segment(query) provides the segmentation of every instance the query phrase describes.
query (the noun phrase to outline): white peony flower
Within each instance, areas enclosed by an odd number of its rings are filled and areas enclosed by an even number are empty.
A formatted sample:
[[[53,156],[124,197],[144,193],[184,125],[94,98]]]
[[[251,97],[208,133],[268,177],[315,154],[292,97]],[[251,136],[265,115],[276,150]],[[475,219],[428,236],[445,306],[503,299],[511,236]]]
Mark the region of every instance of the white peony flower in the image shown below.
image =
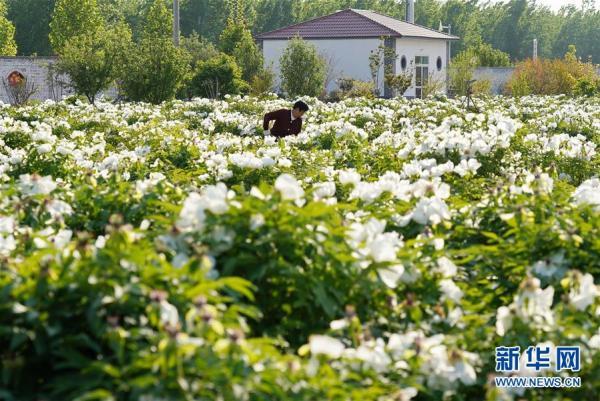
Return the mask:
[[[56,248],[61,249],[65,248],[65,247],[71,240],[73,232],[70,230],[61,230],[51,239],[54,244]]]
[[[361,181],[361,177],[359,173],[357,173],[354,169],[351,169],[347,170],[342,170],[338,172],[338,178],[341,184],[345,185],[348,184],[356,185],[357,184]]]
[[[430,198],[424,198],[420,199],[412,213],[412,219],[416,222],[423,225],[429,224],[436,225],[440,223],[441,221],[450,219],[450,213],[448,207],[442,199],[435,197]]]
[[[160,300],[160,321],[165,325],[169,325],[174,327],[178,325],[179,321],[179,317],[178,312],[176,307],[165,300]]]
[[[454,167],[454,171],[462,177],[466,176],[468,174],[476,174],[477,170],[481,167],[481,163],[478,162],[477,159],[472,158],[467,160],[462,160],[458,165]]]
[[[46,204],[46,209],[53,219],[57,219],[61,218],[66,215],[67,216],[72,215],[73,211],[72,207],[67,203],[63,201],[54,199]]]
[[[386,286],[390,288],[395,288],[398,282],[401,278],[405,270],[403,264],[399,264],[388,267],[378,269],[377,273]]]
[[[496,332],[499,336],[503,336],[507,333],[505,332],[512,327],[512,314],[509,308],[505,306],[502,306],[497,309],[496,318]]]
[[[325,355],[333,359],[339,358],[342,354],[345,348],[344,344],[340,341],[332,337],[325,335],[311,335],[309,338],[310,351],[312,355]]]
[[[553,301],[554,289],[551,285],[542,290],[540,286],[540,281],[536,278],[528,278],[522,285],[521,291],[516,295],[513,303],[517,316],[522,320],[526,322],[533,320],[533,322],[540,324],[544,323],[550,325],[554,324],[554,316],[551,308]]]
[[[12,216],[8,216],[6,217],[0,217],[0,233],[4,233],[9,234],[14,232],[16,226],[16,222]]]
[[[596,211],[600,211],[600,178],[593,178],[585,181],[574,191],[573,196],[575,204],[579,205],[586,204],[592,206]]]
[[[586,310],[589,305],[593,304],[595,299],[600,293],[599,289],[594,283],[594,277],[589,273],[582,275],[576,275],[579,279],[575,286],[570,290],[568,298],[570,303],[578,310],[582,311]]]
[[[9,256],[11,252],[15,250],[16,248],[16,242],[12,234],[5,237],[2,235],[0,235],[0,255],[5,256]]]
[[[283,199],[288,200],[297,200],[301,199],[304,195],[304,191],[297,180],[290,174],[284,173],[277,178],[275,182],[275,188],[280,192]]]
[[[41,177],[36,175],[25,174],[20,176],[19,184],[19,188],[22,193],[27,196],[32,196],[41,194],[45,195],[51,193],[57,186],[50,176]]]
[[[462,298],[463,294],[462,290],[450,279],[444,279],[439,282],[440,288],[442,292],[442,299],[447,299],[451,300],[456,303],[460,302],[461,298]]]
[[[336,191],[336,187],[334,182],[329,181],[327,182],[323,182],[317,183],[313,185],[314,190],[313,195],[315,200],[319,200],[330,197],[334,196]]]
[[[437,261],[437,267],[435,271],[443,275],[443,277],[450,278],[454,277],[457,273],[457,266],[449,259],[445,257],[440,257]]]
[[[202,191],[202,195],[203,207],[211,212],[211,213],[219,215],[227,212],[229,208],[227,201],[229,193],[227,188],[224,183],[218,183],[215,185],[210,185],[205,187]]]

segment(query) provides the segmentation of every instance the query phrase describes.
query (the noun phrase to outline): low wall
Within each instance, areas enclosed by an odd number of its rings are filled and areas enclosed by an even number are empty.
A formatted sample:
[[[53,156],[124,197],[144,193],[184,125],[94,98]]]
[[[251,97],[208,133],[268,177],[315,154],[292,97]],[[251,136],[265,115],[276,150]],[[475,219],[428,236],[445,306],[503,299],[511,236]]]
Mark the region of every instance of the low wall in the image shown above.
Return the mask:
[[[493,94],[502,94],[506,83],[510,78],[514,70],[514,67],[477,67],[474,73],[474,79],[481,80],[486,79],[490,80]],[[600,67],[597,67],[597,73],[600,77]]]
[[[70,87],[68,76],[55,74],[55,67],[57,61],[57,57],[0,57],[0,101],[9,104],[10,100],[5,86],[8,85],[8,77],[12,72],[17,72],[23,75],[27,80],[28,85],[31,84],[35,87],[35,92],[30,99],[45,100],[49,99],[58,101],[65,97],[74,93]],[[104,92],[105,96],[113,98],[117,95],[116,89],[112,88]]]
[[[6,103],[10,100],[6,90],[7,80],[8,76],[13,72],[20,72],[27,80],[28,84],[34,84],[35,92],[30,98],[41,100],[51,99],[58,100],[70,93],[65,84],[61,85],[59,81],[59,77],[53,77],[51,73],[52,67],[58,60],[54,57],[0,57],[0,100]]]
[[[491,89],[493,94],[502,94],[503,92],[504,86],[514,71],[514,67],[477,67],[474,73],[474,79],[479,80],[489,80],[491,83]]]

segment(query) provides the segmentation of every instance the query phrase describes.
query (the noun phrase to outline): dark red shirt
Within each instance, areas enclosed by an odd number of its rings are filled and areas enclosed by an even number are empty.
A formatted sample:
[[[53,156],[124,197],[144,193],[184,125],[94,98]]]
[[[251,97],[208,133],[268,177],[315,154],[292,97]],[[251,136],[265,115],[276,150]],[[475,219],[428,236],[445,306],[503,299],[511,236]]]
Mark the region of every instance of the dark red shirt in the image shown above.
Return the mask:
[[[281,109],[265,114],[263,124],[263,129],[268,130],[270,121],[274,120],[275,122],[271,130],[271,134],[278,137],[282,137],[290,135],[296,135],[301,132],[302,124],[302,118],[297,118],[291,121],[291,110],[287,109]]]

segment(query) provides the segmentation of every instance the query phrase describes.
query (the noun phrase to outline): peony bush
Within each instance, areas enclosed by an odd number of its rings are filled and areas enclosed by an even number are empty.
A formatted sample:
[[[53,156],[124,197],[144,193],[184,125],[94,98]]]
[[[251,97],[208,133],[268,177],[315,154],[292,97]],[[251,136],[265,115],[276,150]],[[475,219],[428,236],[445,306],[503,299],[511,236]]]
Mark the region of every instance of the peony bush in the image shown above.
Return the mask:
[[[96,107],[72,99],[20,107],[0,106],[0,398],[8,400],[458,400],[597,400],[600,387],[600,99],[558,96],[487,99],[477,114],[464,110],[459,101],[441,98],[422,100],[353,98],[331,104],[307,97],[311,107],[300,135],[279,140],[262,135],[261,118],[265,111],[288,106],[284,99],[235,96],[220,100],[173,101],[159,105],[97,102]],[[496,389],[495,346],[580,345],[582,387],[570,389]],[[569,372],[521,370],[516,375],[566,376]]]

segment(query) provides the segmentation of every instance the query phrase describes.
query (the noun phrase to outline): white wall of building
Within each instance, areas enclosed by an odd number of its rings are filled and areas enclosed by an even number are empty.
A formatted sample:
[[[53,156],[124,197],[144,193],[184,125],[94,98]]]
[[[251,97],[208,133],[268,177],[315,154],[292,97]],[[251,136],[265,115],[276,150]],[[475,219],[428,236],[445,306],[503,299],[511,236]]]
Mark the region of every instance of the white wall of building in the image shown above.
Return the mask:
[[[342,77],[349,77],[366,81],[372,81],[369,65],[369,57],[372,51],[380,45],[380,38],[368,38],[366,39],[306,39],[306,41],[314,45],[319,53],[331,61],[333,68],[332,78],[328,84],[327,92],[337,88],[336,79]],[[413,85],[405,92],[404,96],[415,97],[414,61],[416,56],[429,56],[429,72],[433,74],[433,78],[442,82],[444,92],[446,88],[447,54],[447,44],[445,40],[421,38],[408,38],[396,38],[396,51],[398,56],[396,68],[398,74],[401,70],[401,56],[406,56],[408,68],[413,70]],[[280,77],[279,60],[288,43],[288,40],[263,40],[263,53],[266,66],[272,65],[276,78],[276,87],[280,90]],[[383,81],[383,64],[380,71],[380,93],[384,94]],[[442,58],[442,70],[438,71],[436,65],[438,56]]]
[[[405,56],[407,61],[407,69],[413,69],[413,85],[405,92],[404,96],[415,97],[415,78],[414,69],[416,56],[427,56],[429,59],[428,67],[431,78],[440,81],[443,86],[444,93],[446,89],[447,59],[447,42],[444,40],[421,38],[409,38],[405,37],[396,39],[396,52],[398,56],[396,69],[397,73],[401,73],[401,62],[402,56]],[[437,57],[441,57],[442,63],[442,67],[439,72],[437,68]]]
[[[349,77],[366,81],[372,81],[369,64],[369,56],[372,50],[376,49],[380,43],[379,38],[370,38],[366,39],[306,39],[306,42],[313,44],[316,48],[319,54],[331,61],[332,69],[333,73],[327,87],[327,92],[337,88],[336,80],[341,77]],[[279,90],[280,78],[279,60],[288,44],[288,40],[263,40],[263,54],[266,66],[272,65],[274,71],[276,76],[276,85]],[[381,78],[380,90],[383,94],[383,78]],[[383,65],[379,76],[383,77]]]

